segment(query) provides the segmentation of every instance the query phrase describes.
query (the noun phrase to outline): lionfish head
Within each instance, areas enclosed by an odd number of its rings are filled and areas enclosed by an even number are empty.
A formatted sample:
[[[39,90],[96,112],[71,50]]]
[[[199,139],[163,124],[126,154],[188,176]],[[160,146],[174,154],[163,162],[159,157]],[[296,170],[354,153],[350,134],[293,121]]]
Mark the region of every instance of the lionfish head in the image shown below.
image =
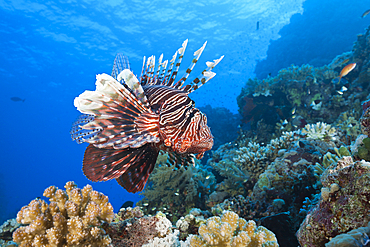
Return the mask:
[[[212,148],[213,144],[213,137],[210,130],[209,126],[207,124],[207,120],[206,115],[196,108],[194,108],[188,112],[188,118],[187,123],[184,129],[183,135],[180,138],[179,137],[175,146],[175,150],[179,153],[191,153],[198,154],[200,158],[204,153]]]

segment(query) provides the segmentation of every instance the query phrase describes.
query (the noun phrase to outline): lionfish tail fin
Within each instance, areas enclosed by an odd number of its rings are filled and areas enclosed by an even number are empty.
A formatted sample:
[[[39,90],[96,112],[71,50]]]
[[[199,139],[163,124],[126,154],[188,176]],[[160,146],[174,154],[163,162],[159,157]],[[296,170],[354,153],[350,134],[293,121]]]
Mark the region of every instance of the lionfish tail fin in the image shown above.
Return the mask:
[[[224,56],[219,57],[221,58],[215,60],[212,62],[206,62],[207,67],[206,69],[202,71],[201,75],[200,75],[196,78],[189,84],[183,87],[182,90],[187,91],[185,92],[190,93],[194,91],[203,85],[211,79],[217,74],[213,72],[212,73],[212,69],[222,60]]]
[[[120,185],[130,192],[134,193],[142,190],[144,187],[151,172],[153,171],[159,151],[153,146],[155,145],[147,144],[139,148],[111,149],[97,148],[90,144],[86,149],[83,161],[83,172],[88,179],[95,182],[116,179]]]
[[[87,142],[94,145],[99,148],[113,147],[114,148],[139,147],[150,142],[159,142],[159,127],[153,123],[158,123],[159,118],[145,103],[145,98],[141,98],[140,90],[141,86],[137,88],[138,83],[136,78],[127,68],[118,75],[118,79],[123,78],[132,90],[130,91],[125,87],[112,77],[106,74],[97,75],[96,87],[96,91],[86,91],[75,99],[74,104],[81,113],[91,115],[94,117],[83,117],[75,126],[72,131],[72,137],[80,142]],[[150,123],[147,125],[141,123]],[[90,134],[85,135],[85,132]]]
[[[202,53],[205,48],[207,41],[206,41],[201,48],[194,52],[194,57],[190,65],[183,76],[174,86],[174,87],[179,88],[181,88],[192,71],[194,67]]]

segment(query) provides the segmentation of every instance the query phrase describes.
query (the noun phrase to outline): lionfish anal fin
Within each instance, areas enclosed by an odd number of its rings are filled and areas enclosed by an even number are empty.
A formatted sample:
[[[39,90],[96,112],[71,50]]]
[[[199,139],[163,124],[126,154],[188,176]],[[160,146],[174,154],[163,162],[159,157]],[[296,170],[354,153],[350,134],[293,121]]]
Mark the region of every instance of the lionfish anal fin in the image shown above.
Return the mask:
[[[159,152],[153,144],[147,144],[139,148],[130,148],[114,150],[110,148],[106,149],[102,148],[97,148],[90,144],[85,151],[83,162],[83,172],[88,179],[95,182],[100,181],[106,181],[112,179],[117,179],[118,183],[128,191],[134,193],[143,190],[150,174],[153,171]]]

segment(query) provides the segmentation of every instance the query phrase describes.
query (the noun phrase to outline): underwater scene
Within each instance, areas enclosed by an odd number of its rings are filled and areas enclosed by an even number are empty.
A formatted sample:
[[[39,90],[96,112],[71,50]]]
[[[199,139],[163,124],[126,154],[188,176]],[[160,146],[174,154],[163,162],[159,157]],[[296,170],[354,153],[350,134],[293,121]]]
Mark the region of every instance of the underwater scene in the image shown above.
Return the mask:
[[[62,1],[0,0],[0,58],[2,121],[0,188],[0,246],[46,247],[85,246],[135,247],[139,246],[180,247],[216,246],[255,247],[333,247],[370,246],[370,1],[316,0],[262,0],[252,1],[230,0],[153,0]]]

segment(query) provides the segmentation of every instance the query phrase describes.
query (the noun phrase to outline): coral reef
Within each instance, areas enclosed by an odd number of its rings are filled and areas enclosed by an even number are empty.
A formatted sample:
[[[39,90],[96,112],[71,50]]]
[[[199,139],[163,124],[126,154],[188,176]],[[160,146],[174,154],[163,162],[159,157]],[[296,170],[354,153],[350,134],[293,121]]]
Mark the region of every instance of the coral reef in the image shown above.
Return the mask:
[[[208,219],[207,222],[199,227],[199,235],[191,235],[189,238],[190,246],[194,247],[203,246],[216,246],[255,247],[279,246],[278,245],[275,235],[269,230],[262,226],[257,227],[255,222],[251,220],[247,222],[245,219],[241,218],[235,213],[231,211],[225,211],[221,217],[215,216]]]
[[[143,206],[143,210],[146,215],[161,209],[174,223],[178,220],[177,216],[186,214],[192,207],[206,208],[205,203],[208,197],[214,190],[216,183],[215,176],[209,171],[197,160],[195,166],[189,166],[186,168],[183,166],[176,168],[176,164],[169,166],[165,164],[157,164],[152,173],[149,179],[149,184],[141,194],[146,197],[136,205]]]
[[[318,122],[315,124],[308,124],[302,129],[302,133],[307,135],[308,140],[309,139],[322,140],[327,140],[329,141],[335,139],[336,129],[330,125],[322,122]]]
[[[323,186],[321,193],[321,197],[317,205],[311,209],[297,232],[297,236],[301,246],[322,246],[329,241],[327,240],[339,234],[347,232],[352,229],[364,226],[370,221],[370,217],[368,211],[370,196],[370,163],[363,161],[358,161],[354,162],[351,156],[344,156],[337,162],[331,165],[325,170],[321,176],[321,182]]]
[[[368,136],[369,136],[370,132],[370,100],[365,102],[362,105],[363,109],[363,113],[360,120],[361,125],[361,129],[362,133]]]
[[[327,243],[326,242],[325,247],[349,247],[353,246],[360,247],[367,246],[367,245],[370,241],[369,237],[370,233],[370,223],[365,227],[360,227],[356,229],[350,231],[346,233],[343,233],[333,238]]]
[[[293,65],[285,69],[281,69],[275,77],[270,76],[263,80],[253,79],[249,79],[237,99],[243,124],[250,123],[251,129],[249,136],[258,136],[258,140],[266,142],[266,133],[263,132],[264,129],[272,129],[278,126],[281,128],[281,123],[287,121],[286,126],[290,126],[290,130],[294,130],[305,125],[307,123],[325,122],[330,124],[334,123],[343,112],[360,112],[361,106],[361,102],[367,99],[369,88],[368,82],[370,78],[370,61],[369,56],[370,52],[369,45],[370,28],[368,28],[365,34],[359,35],[351,53],[345,53],[334,59],[330,65],[317,68],[309,65],[295,66]],[[339,73],[344,66],[347,58],[352,62],[357,64],[356,68],[339,83],[336,78]],[[352,116],[353,118],[342,119],[343,131],[349,132],[358,116]],[[261,120],[266,126],[262,130],[258,126]],[[270,94],[264,94],[267,90]]]
[[[23,207],[17,214],[17,222],[28,226],[20,226],[13,234],[13,240],[21,246],[83,246],[111,246],[111,239],[101,227],[105,222],[110,223],[114,218],[113,208],[109,202],[108,197],[92,189],[91,185],[86,185],[83,189],[79,189],[74,182],[67,182],[65,186],[66,192],[54,186],[50,186],[45,190],[43,195],[49,198],[50,204],[48,205],[44,200],[38,199],[32,200],[28,205]]]
[[[197,208],[190,209],[190,213],[185,216],[180,218],[176,223],[176,227],[179,231],[181,240],[185,240],[188,235],[191,234],[196,234],[200,225],[206,222],[206,218],[210,218],[210,213],[207,211],[203,211]]]
[[[144,216],[144,212],[142,210],[139,206],[137,206],[133,208],[129,207],[125,208],[121,208],[117,214],[116,214],[114,219],[113,222],[117,222],[126,220],[134,218],[140,218]]]
[[[0,226],[0,239],[5,240],[11,240],[12,238],[12,233],[20,226],[20,222],[19,224],[16,219],[10,219],[6,221]]]
[[[104,227],[107,232],[112,239],[113,246],[118,247],[123,246],[121,247],[132,246],[132,247],[141,246],[147,244],[156,237],[163,238],[171,232],[171,228],[172,224],[166,217],[163,213],[159,212],[154,216],[135,217],[127,219],[123,221],[115,222],[105,226]]]

